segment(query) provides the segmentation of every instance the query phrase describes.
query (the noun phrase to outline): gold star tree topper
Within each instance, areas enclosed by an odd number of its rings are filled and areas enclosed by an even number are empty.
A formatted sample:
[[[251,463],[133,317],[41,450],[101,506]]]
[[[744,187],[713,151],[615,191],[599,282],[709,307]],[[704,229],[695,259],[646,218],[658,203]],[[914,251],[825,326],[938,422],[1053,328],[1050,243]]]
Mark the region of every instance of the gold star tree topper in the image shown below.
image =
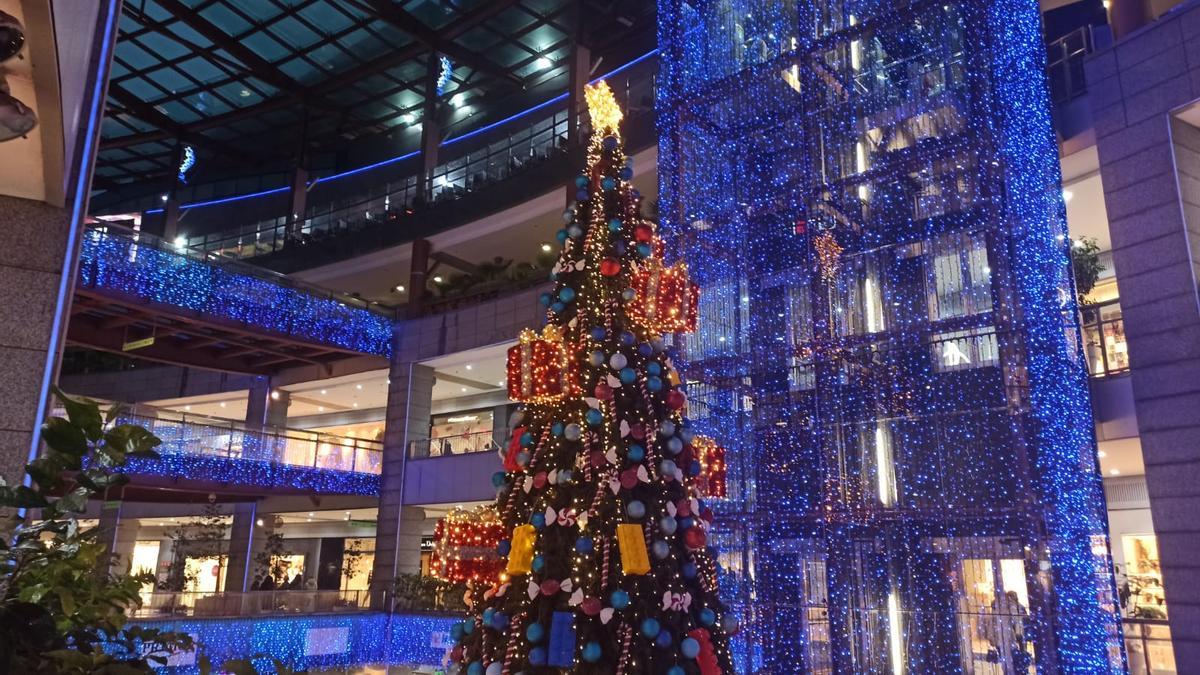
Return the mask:
[[[595,85],[585,86],[585,98],[592,125],[593,134],[619,136],[619,124],[623,115],[607,82],[602,80]]]

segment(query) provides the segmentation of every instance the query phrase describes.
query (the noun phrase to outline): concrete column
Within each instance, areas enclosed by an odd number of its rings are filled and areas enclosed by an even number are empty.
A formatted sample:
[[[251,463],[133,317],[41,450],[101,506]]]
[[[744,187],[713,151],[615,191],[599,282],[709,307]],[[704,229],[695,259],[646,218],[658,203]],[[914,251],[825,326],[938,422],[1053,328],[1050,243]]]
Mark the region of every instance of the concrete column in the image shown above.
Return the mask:
[[[138,526],[136,521],[123,519],[121,514],[123,504],[122,500],[106,500],[102,504],[99,520],[99,540],[108,548],[108,554],[97,570],[102,574],[129,574],[137,536]]]
[[[234,503],[232,525],[230,531],[228,561],[224,591],[229,592],[240,592],[249,590],[249,584],[252,577],[252,553],[257,515],[257,502],[252,502]]]
[[[181,217],[179,200],[173,190],[164,204],[163,216],[164,214],[163,227],[161,238],[165,241],[173,243],[179,234],[179,222]]]
[[[582,131],[583,118],[586,112],[586,103],[584,95],[584,88],[590,79],[591,69],[590,49],[576,41],[571,47],[569,68],[568,101],[567,105],[568,121],[567,144],[572,152],[583,145],[587,140]],[[573,199],[575,190],[573,182],[568,185],[569,201]]]
[[[300,234],[300,230],[305,219],[309,174],[303,166],[298,166],[293,169],[291,178],[288,219],[288,235],[294,238]]]
[[[270,427],[283,428],[287,426],[288,416],[288,409],[290,405],[290,393],[285,390],[273,388],[271,377],[259,376],[252,383],[249,391],[247,403],[247,411],[245,423],[253,428],[266,426]]]
[[[420,191],[427,203],[431,202],[433,195],[433,174],[438,162],[438,151],[440,146],[442,133],[439,115],[438,95],[436,89],[436,84],[440,74],[440,61],[437,53],[433,51],[430,55],[425,80],[425,97],[423,105],[421,136],[421,149],[422,165]]]
[[[408,319],[418,318],[423,310],[424,298],[427,293],[426,285],[431,251],[431,243],[426,239],[417,239],[412,242],[412,250],[409,283],[408,288]]]
[[[410,443],[428,439],[435,369],[413,362],[394,362],[391,368],[377,528],[377,535],[372,590],[387,590],[396,574],[419,570],[420,530],[413,524],[424,519],[424,514],[403,506],[405,471]]]

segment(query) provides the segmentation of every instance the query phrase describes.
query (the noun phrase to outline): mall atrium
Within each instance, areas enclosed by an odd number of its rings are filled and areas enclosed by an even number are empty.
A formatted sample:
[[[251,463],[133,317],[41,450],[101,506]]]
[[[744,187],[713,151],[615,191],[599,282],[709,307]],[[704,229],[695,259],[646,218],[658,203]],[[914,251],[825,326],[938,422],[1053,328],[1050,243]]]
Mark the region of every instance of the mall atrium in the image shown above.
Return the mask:
[[[196,673],[249,658],[258,672],[666,675],[1200,673],[1200,115],[1200,0],[81,0],[0,0],[0,468],[4,545],[0,603],[38,603],[58,590],[24,591],[21,536],[66,517],[107,551],[86,569],[99,586],[140,574],[120,608],[130,625],[188,635],[196,643],[143,666],[165,673]],[[77,423],[83,398],[96,402],[106,429],[140,427],[155,436],[154,451],[87,455],[44,488],[39,462],[58,453],[64,416]],[[66,501],[84,494],[70,516],[30,499],[22,484]],[[15,621],[17,606],[0,605],[0,623]]]

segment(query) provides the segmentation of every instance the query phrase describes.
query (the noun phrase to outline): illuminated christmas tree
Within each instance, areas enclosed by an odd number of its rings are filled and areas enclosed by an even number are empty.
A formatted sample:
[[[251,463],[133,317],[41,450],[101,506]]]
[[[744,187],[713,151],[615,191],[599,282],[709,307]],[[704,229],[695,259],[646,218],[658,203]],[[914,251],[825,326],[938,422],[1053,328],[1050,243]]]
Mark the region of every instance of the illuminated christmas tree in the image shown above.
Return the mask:
[[[654,224],[641,216],[641,195],[628,183],[633,173],[619,134],[620,111],[605,82],[586,90],[592,129],[586,172],[576,178],[577,202],[565,212],[553,292],[543,295],[549,318],[541,334],[526,329],[508,355],[509,395],[523,404],[503,469],[494,479],[499,492],[496,506],[508,537],[499,545],[506,566],[493,585],[478,589],[472,603],[473,617],[452,629],[458,643],[451,658],[466,675],[536,675],[542,673],[717,675],[732,672],[727,635],[737,624],[718,598],[714,554],[706,545],[712,513],[699,499],[695,481],[703,469],[684,412],[687,402],[663,340],[663,334],[689,332],[695,328],[698,293],[683,264],[665,265]]]

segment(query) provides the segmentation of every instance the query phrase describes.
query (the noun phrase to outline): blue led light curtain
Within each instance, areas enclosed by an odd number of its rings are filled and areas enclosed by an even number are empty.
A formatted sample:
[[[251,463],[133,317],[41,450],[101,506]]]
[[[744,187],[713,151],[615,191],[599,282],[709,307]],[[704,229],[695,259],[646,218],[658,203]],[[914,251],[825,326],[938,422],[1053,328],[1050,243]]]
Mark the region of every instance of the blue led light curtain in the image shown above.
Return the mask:
[[[1050,124],[1038,3],[1032,0],[954,2],[659,0],[661,72],[658,84],[660,218],[703,289],[699,332],[678,343],[692,417],[714,437],[729,441],[730,498],[718,504],[725,590],[749,627],[737,658],[741,673],[1110,673],[1124,668],[1104,509],[1069,267],[1057,152]]]

